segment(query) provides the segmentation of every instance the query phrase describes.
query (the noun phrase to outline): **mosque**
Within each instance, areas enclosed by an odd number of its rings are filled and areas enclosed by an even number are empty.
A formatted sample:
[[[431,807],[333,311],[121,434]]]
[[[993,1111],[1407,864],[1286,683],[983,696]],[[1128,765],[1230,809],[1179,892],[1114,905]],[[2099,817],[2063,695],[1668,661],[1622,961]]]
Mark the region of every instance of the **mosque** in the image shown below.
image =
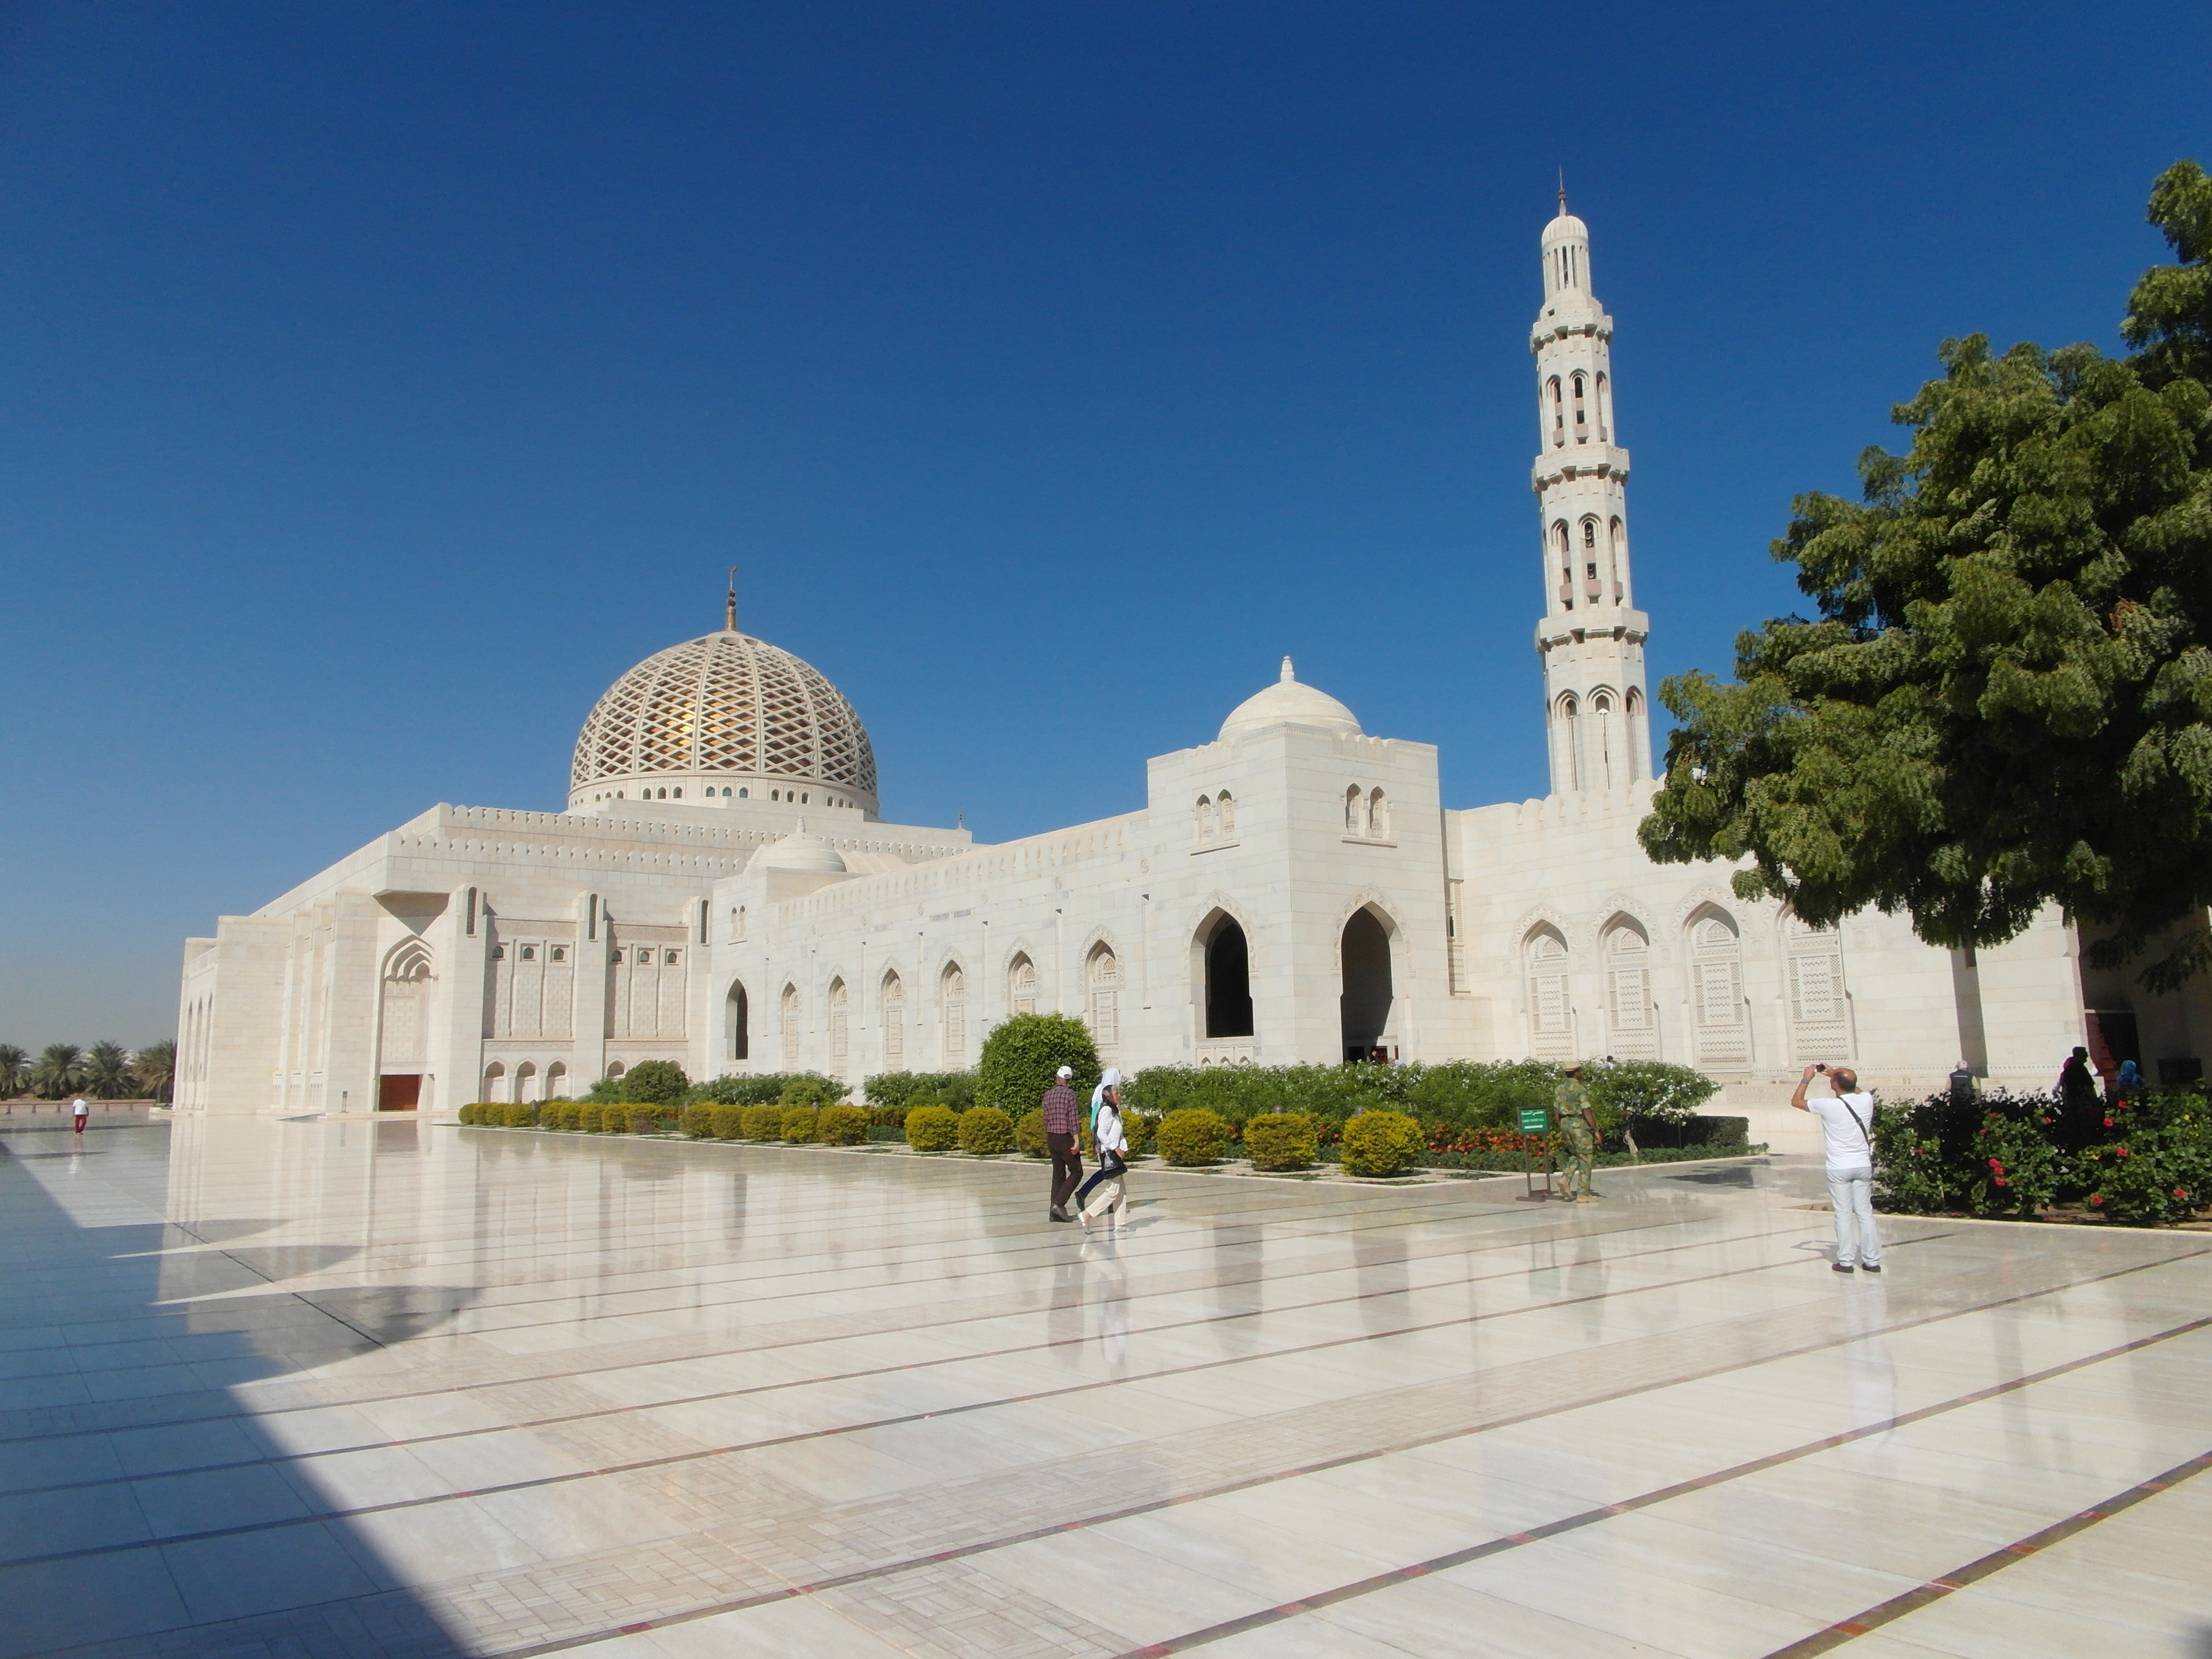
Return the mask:
[[[1728,866],[1654,866],[1635,839],[1655,787],[1644,654],[1650,620],[1635,605],[1628,528],[1629,458],[1615,422],[1610,319],[1591,292],[1588,231],[1562,200],[1541,238],[1544,301],[1532,329],[1540,447],[1533,470],[1545,611],[1536,628],[1552,789],[1543,799],[1461,810],[1441,799],[1434,746],[1365,732],[1353,711],[1283,665],[1205,742],[1149,761],[1142,810],[1003,844],[884,820],[871,742],[854,707],[811,665],[738,629],[733,596],[721,630],[672,646],[623,673],[591,710],[574,749],[565,812],[438,805],[184,951],[177,1105],[210,1112],[424,1109],[573,1093],[647,1060],[676,1060],[692,1077],[811,1068],[854,1081],[877,1072],[969,1068],[994,1025],[1025,1012],[1076,1013],[1121,1067],[1602,1055],[1680,1061],[1712,1074],[1777,1145],[1796,1143],[1784,1084],[1805,1060],[1847,1061],[1893,1096],[1933,1089],[1961,1060],[1996,1083],[2045,1088],[2075,1042],[2193,1067],[2201,998],[2133,1006],[2124,977],[2085,978],[2075,933],[2053,913],[2003,948],[1958,953],[1920,944],[1905,919],[1864,913],[1826,931],[1731,894]]]

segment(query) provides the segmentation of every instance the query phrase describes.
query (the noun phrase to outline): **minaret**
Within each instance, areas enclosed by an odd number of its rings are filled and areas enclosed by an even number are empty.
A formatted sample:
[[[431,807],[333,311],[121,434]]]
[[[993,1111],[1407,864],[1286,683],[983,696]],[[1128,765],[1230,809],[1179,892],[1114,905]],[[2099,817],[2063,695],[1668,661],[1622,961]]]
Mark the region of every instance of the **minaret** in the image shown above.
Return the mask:
[[[1591,293],[1587,227],[1567,211],[1563,184],[1557,215],[1543,234],[1544,303],[1530,337],[1539,383],[1540,449],[1531,478],[1539,505],[1547,610],[1535,637],[1542,664],[1553,793],[1611,789],[1652,775],[1644,655],[1649,618],[1633,607],[1626,497],[1630,455],[1619,441],[1609,354],[1613,324]]]

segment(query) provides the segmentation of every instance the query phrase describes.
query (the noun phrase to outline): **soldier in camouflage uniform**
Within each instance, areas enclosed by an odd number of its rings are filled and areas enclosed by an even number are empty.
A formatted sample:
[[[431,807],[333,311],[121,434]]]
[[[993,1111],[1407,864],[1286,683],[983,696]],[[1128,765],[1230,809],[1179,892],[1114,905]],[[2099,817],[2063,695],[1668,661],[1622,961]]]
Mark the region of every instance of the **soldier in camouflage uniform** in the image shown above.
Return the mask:
[[[1565,1166],[1561,1172],[1564,1185],[1563,1198],[1586,1202],[1597,1201],[1591,1181],[1598,1136],[1595,1121],[1580,1061],[1565,1067],[1565,1077],[1555,1091],[1554,1109],[1557,1121],[1565,1141]]]

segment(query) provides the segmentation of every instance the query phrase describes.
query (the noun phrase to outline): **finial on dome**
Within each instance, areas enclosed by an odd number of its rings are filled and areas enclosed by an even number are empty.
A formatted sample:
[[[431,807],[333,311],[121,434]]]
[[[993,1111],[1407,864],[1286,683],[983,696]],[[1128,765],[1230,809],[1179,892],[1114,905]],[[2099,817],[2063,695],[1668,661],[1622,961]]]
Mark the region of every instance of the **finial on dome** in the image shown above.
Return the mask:
[[[1564,169],[1562,166],[1559,172],[1558,201],[1559,216],[1566,216],[1568,211],[1566,193],[1564,183]]]
[[[1293,683],[1296,678],[1292,660],[1289,655],[1285,655],[1282,660],[1279,676],[1279,683]]]
[[[735,589],[735,566],[729,567],[727,592],[726,602],[726,623],[724,631],[732,633],[737,632],[737,605]]]

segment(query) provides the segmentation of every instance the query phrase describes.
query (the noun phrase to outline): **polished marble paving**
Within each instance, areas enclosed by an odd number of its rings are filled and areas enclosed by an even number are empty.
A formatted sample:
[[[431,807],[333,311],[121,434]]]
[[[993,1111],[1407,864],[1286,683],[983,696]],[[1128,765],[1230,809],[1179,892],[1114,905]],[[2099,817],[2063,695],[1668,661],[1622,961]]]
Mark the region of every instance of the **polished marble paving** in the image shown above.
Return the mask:
[[[1599,1206],[1528,1204],[1515,1181],[1395,1188],[1138,1170],[1119,1232],[1050,1225],[1040,1167],[892,1154],[526,1133],[362,1119],[120,1124],[86,1136],[0,1129],[0,1659],[22,1656],[2211,1656],[2212,1237],[1893,1218],[1881,1278],[1832,1273],[1816,1171],[1803,1160],[1610,1172]]]

